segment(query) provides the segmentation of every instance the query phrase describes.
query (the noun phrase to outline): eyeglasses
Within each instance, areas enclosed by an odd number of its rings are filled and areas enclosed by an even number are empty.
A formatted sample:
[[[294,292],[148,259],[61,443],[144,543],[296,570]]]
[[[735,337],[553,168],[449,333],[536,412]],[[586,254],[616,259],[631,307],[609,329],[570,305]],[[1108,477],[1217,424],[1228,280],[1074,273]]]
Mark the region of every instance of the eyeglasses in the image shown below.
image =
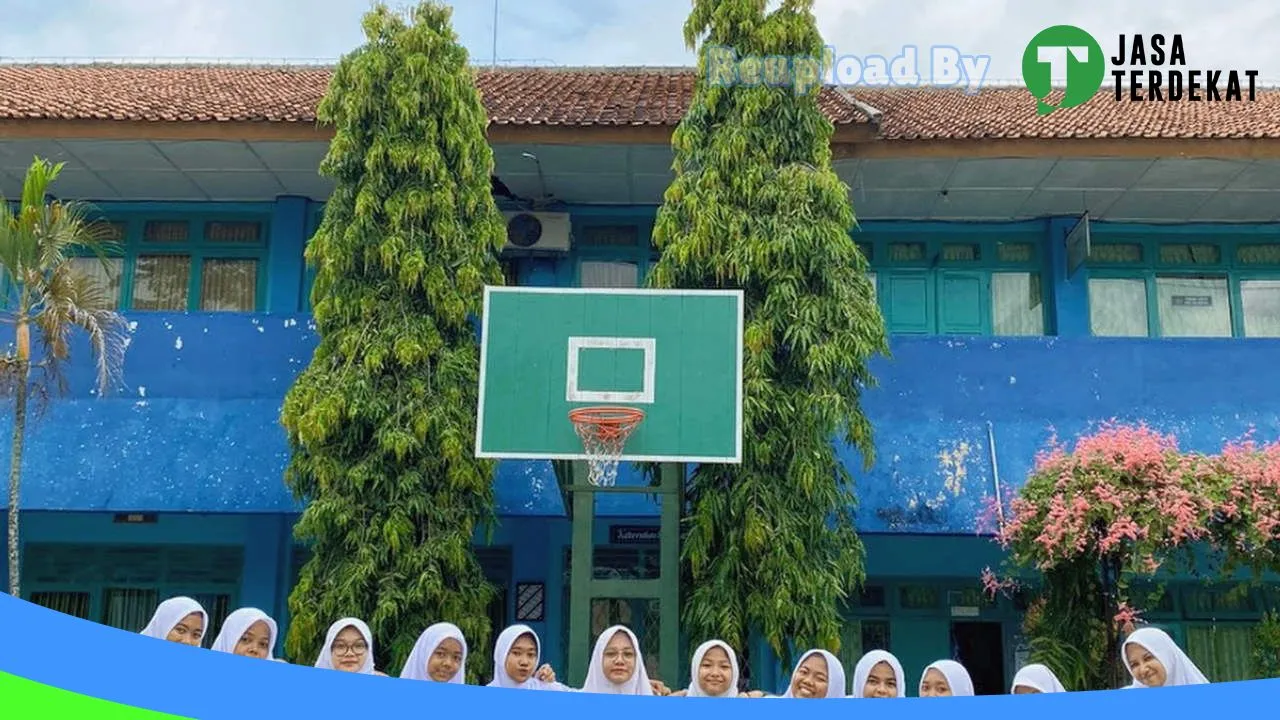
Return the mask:
[[[368,646],[364,643],[347,644],[339,642],[335,642],[331,647],[332,654],[339,655],[349,654],[358,655],[363,654],[368,651]]]

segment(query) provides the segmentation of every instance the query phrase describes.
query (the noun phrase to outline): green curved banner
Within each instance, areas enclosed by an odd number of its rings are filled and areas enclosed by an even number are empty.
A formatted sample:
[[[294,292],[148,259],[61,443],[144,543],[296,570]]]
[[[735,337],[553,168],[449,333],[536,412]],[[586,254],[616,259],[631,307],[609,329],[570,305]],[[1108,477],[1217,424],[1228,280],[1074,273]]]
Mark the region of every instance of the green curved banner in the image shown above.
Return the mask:
[[[191,720],[176,716],[128,706],[81,695],[0,672],[0,717],[15,720],[45,720],[56,718],[95,720]]]

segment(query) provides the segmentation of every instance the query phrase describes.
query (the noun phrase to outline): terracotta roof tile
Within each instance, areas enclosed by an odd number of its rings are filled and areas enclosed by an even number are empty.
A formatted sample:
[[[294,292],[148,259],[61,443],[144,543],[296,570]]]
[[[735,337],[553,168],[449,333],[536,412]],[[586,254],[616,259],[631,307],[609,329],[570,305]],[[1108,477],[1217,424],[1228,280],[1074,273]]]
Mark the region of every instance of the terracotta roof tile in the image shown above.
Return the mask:
[[[134,66],[125,65],[0,66],[0,119],[98,119],[160,121],[235,121],[314,122],[316,106],[326,91],[331,74],[330,68]],[[676,125],[685,112],[693,89],[694,73],[686,68],[594,69],[515,68],[478,70],[477,81],[493,123],[516,125]],[[837,123],[866,122],[866,118],[830,89],[820,98],[824,108]]]
[[[332,70],[324,67],[150,66],[132,65],[0,65],[0,119],[81,119],[86,120],[315,122],[315,107],[326,90]],[[1084,106],[1037,117],[1033,100],[1023,87],[987,88],[972,96],[952,89],[858,87],[849,94],[883,113],[881,136],[888,140],[1058,138],[1280,138],[1280,91],[1260,90],[1256,103],[1115,103],[1108,88]],[[687,68],[505,68],[478,70],[477,80],[493,123],[511,125],[647,125],[674,126],[683,116],[693,89],[694,72]],[[835,90],[827,88],[819,101],[836,124],[865,123],[867,118]]]
[[[1033,97],[1023,88],[988,88],[969,96],[959,90],[934,88],[856,89],[853,96],[883,112],[881,138],[895,140],[941,139],[1098,138],[1280,138],[1280,90],[1259,90],[1254,102],[1143,102],[1115,101],[1113,87],[1107,85],[1083,106],[1055,111],[1046,116],[1037,116]]]

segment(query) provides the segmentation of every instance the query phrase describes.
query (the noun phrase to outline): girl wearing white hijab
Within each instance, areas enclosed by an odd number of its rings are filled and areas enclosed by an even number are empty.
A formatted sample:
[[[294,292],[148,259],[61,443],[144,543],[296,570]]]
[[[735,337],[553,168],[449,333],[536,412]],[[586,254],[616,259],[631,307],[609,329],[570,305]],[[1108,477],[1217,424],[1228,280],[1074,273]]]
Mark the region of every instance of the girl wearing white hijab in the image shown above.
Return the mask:
[[[974,689],[971,678],[967,670],[959,663],[952,660],[940,660],[928,666],[922,675],[919,687],[919,697],[975,696]]]
[[[277,623],[264,612],[256,608],[241,608],[232,613],[225,619],[212,647],[214,651],[234,654],[246,657],[274,660],[273,653],[278,635]]]
[[[794,670],[788,689],[782,697],[787,698],[814,699],[845,698],[845,674],[842,664],[831,652],[815,649],[807,652],[801,657]]]
[[[517,624],[504,629],[495,642],[493,657],[494,667],[494,678],[487,686],[518,689],[566,691],[571,689],[555,680],[555,675],[549,664],[540,665],[540,639],[530,626]]]
[[[1012,683],[1011,694],[1062,693],[1067,691],[1053,672],[1046,666],[1042,664],[1030,664],[1018,671]]]
[[[1190,659],[1165,632],[1157,628],[1147,627],[1134,631],[1123,643],[1121,656],[1134,681],[1128,688],[1166,687],[1187,685],[1208,684],[1209,680]]]
[[[872,650],[865,654],[856,665],[853,677],[852,698],[905,698],[905,674],[899,660],[892,654],[883,650]]]
[[[315,663],[315,668],[330,669],[361,674],[385,675],[374,668],[374,646],[371,631],[363,621],[356,618],[343,618],[330,626],[323,646]]]
[[[691,682],[687,689],[674,692],[671,696],[739,698],[738,686],[740,677],[740,672],[736,654],[728,644],[720,640],[710,640],[699,646],[693,654],[691,666]]]
[[[594,647],[586,681],[581,691],[589,693],[651,696],[655,694],[646,670],[638,640],[632,631],[624,626],[618,625],[609,628],[599,635]]]
[[[467,650],[466,640],[461,630],[455,624],[442,622],[432,625],[422,632],[416,642],[399,677],[407,679],[457,684],[465,684],[465,673]]]
[[[181,596],[168,599],[160,603],[149,622],[140,634],[150,637],[198,647],[202,645],[204,634],[209,625],[208,614],[198,602],[188,597]]]

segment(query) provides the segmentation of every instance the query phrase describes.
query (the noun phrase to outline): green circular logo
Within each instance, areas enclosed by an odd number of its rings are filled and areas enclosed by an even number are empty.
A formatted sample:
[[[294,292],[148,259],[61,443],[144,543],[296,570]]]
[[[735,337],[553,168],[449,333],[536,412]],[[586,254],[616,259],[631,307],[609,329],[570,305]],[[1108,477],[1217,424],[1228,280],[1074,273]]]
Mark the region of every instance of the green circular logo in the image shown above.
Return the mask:
[[[1083,104],[1095,95],[1101,87],[1107,68],[1107,60],[1100,45],[1089,33],[1078,27],[1067,25],[1058,25],[1042,30],[1027,45],[1022,60],[1022,72],[1025,86],[1037,99],[1037,113],[1044,116],[1056,109],[1073,107]],[[1053,90],[1054,77],[1066,79],[1066,86],[1063,98],[1054,105],[1045,100]]]

